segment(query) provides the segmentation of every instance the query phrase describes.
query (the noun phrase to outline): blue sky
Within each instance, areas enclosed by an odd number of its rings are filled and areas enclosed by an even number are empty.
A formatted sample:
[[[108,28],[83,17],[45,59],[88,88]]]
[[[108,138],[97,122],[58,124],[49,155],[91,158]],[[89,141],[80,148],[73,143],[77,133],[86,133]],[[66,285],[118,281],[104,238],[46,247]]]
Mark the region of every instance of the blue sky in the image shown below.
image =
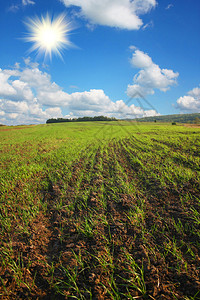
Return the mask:
[[[130,118],[161,114],[185,113],[200,112],[200,9],[200,0],[194,0],[95,0],[0,0],[0,32],[1,36],[0,59],[0,123],[11,125],[44,123],[48,118],[105,115],[120,118]],[[54,54],[51,59],[42,53],[38,56],[36,51],[28,51],[33,44],[22,39],[30,35],[30,29],[24,24],[28,19],[46,17],[47,13],[54,19],[64,13],[73,28],[67,37],[74,46],[68,47],[62,51],[62,59]]]

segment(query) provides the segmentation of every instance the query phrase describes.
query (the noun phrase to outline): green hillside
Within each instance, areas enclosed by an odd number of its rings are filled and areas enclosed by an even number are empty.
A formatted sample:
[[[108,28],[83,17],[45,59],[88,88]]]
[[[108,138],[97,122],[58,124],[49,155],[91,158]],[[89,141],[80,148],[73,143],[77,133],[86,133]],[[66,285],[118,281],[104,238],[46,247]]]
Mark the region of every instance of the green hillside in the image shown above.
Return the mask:
[[[155,120],[159,122],[170,122],[187,123],[200,123],[200,113],[194,113],[192,114],[175,114],[171,115],[157,116],[150,117],[136,118],[135,120],[142,122],[154,122]]]

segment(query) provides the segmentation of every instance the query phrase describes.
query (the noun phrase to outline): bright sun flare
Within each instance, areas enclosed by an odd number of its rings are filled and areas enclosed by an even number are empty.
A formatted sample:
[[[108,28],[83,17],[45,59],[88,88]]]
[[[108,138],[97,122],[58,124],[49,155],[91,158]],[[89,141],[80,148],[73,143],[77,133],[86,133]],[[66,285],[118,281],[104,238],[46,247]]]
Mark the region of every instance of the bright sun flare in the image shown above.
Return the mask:
[[[65,14],[61,14],[57,17],[53,19],[47,14],[45,18],[42,16],[40,20],[37,16],[33,19],[29,18],[25,23],[29,30],[30,31],[25,38],[25,41],[34,43],[32,44],[34,45],[30,48],[30,52],[36,51],[41,54],[44,53],[46,58],[48,56],[52,59],[52,52],[58,55],[62,58],[61,51],[62,49],[73,45],[70,41],[68,37],[69,33],[72,29],[69,22],[67,22]]]

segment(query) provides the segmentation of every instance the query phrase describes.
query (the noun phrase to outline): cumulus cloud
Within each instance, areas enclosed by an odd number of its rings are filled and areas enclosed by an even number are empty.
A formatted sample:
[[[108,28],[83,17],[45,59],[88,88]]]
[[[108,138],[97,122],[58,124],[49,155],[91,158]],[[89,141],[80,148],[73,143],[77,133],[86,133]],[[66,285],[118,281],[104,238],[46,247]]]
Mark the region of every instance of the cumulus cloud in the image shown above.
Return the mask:
[[[187,93],[188,94],[184,96],[179,98],[177,101],[177,108],[181,110],[181,111],[190,112],[200,112],[200,89],[198,86]]]
[[[73,6],[77,6],[80,10],[78,16],[83,17],[88,20],[91,26],[96,24],[98,25],[102,25],[124,29],[132,30],[136,30],[140,28],[143,24],[142,19],[141,21],[140,15],[148,13],[151,9],[155,7],[157,3],[156,0],[94,0],[59,0],[64,3],[66,7]]]
[[[26,66],[23,70],[18,63],[17,68],[9,69],[4,70],[0,69],[0,122],[6,124],[11,124],[44,123],[48,118],[52,118],[63,117],[62,112],[60,107],[55,103],[56,99],[55,97],[54,100],[53,107],[44,109],[42,101],[39,97],[40,93],[48,90],[56,96],[55,92],[62,88],[51,82],[50,75],[38,69],[38,64],[33,64],[28,60],[25,62]]]
[[[15,70],[6,70],[2,71],[0,68],[0,95],[6,99],[17,99],[21,98],[28,101],[32,100],[33,96],[32,90],[31,89],[26,82],[19,80],[14,80],[10,82],[8,81],[11,76],[15,76],[19,74],[20,73],[13,71]]]
[[[102,89],[90,89],[89,91],[69,93],[65,92],[59,85],[51,80],[50,74],[40,69],[38,64],[34,64],[30,60],[26,60],[23,69],[19,63],[17,68],[14,67],[9,69],[0,70],[0,123],[12,125],[19,124],[32,124],[43,123],[50,118],[54,118],[63,117],[63,112],[69,111],[67,115],[71,118],[81,116],[89,116],[102,115],[119,118],[131,118],[157,114],[155,110],[146,110],[133,104],[131,105],[126,104],[123,100],[113,101],[108,97]]]
[[[1,100],[0,103],[0,107],[2,110],[3,111],[7,113],[23,113],[27,112],[28,108],[28,106],[26,102],[24,101],[16,101],[16,102],[9,100]]]
[[[8,78],[9,80],[10,75],[5,73],[1,68],[0,71],[0,94],[2,97],[9,96],[17,94],[16,93],[15,89],[8,83]]]
[[[155,89],[165,92],[171,88],[169,87],[176,84],[176,80],[179,75],[180,74],[169,69],[162,69],[152,61],[151,57],[147,54],[137,49],[134,52],[130,61],[131,65],[135,68],[142,69],[134,76],[132,85],[128,84],[127,93],[129,97],[138,97],[139,94],[144,97],[149,94],[149,95],[153,95],[155,93]]]
[[[59,107],[49,108],[45,110],[43,110],[41,106],[36,100],[31,103],[28,103],[24,101],[14,101],[2,99],[0,99],[0,123],[9,124],[7,125],[27,124],[31,124],[44,123],[47,119],[51,118],[55,118],[62,117],[62,112],[60,108]]]

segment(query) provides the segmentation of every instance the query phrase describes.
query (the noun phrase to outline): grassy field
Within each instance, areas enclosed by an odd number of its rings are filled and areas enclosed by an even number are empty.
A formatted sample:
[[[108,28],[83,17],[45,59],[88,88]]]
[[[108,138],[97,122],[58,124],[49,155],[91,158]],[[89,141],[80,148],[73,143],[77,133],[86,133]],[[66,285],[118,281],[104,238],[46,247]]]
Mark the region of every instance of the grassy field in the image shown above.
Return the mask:
[[[30,126],[0,127],[0,229],[0,299],[169,299],[200,300],[200,141],[200,128],[193,128],[156,123],[148,124],[125,122],[85,122]]]

